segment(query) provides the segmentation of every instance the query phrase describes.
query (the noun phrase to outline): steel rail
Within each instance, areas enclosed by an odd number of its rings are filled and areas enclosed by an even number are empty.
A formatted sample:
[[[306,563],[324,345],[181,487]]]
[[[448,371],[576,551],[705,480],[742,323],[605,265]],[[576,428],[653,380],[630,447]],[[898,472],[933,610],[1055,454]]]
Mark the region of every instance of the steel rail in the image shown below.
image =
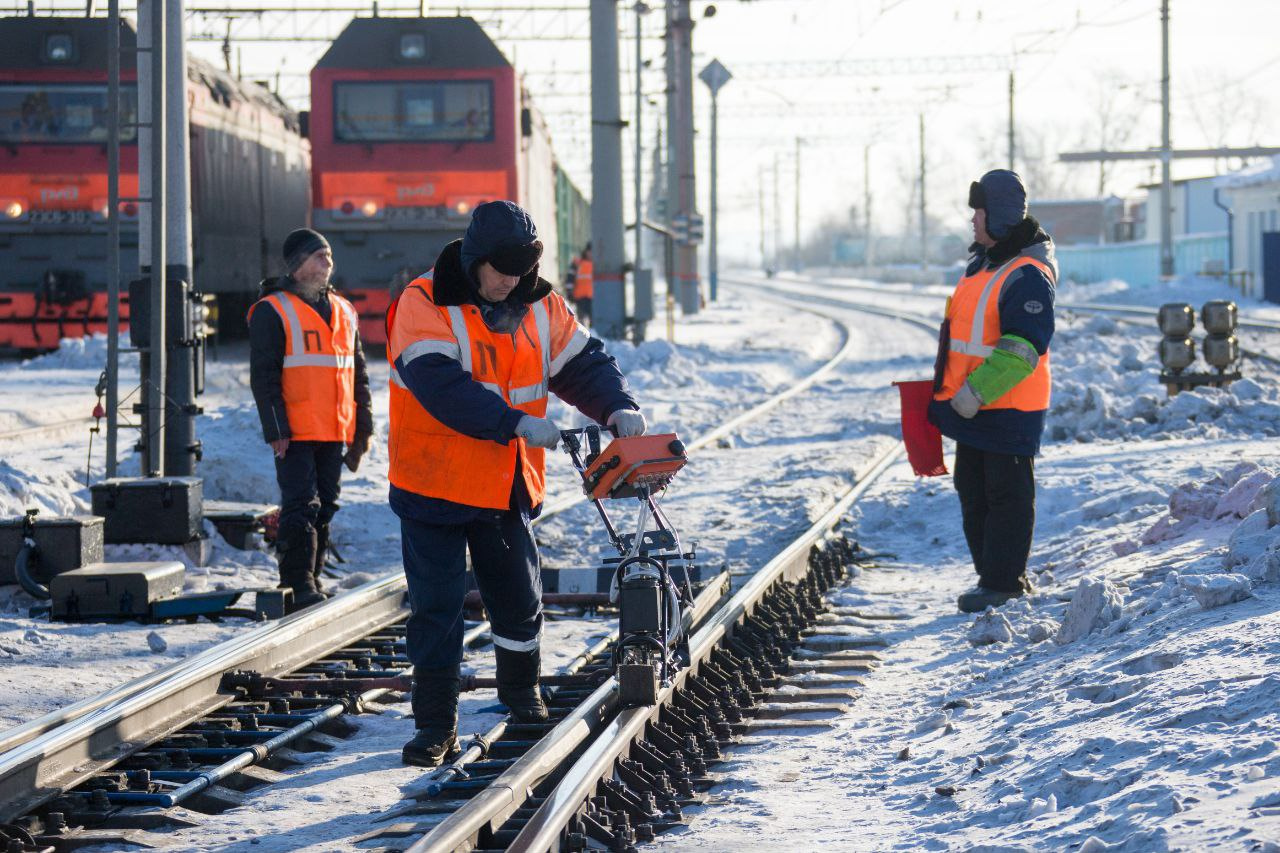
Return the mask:
[[[62,708],[0,734],[0,824],[16,818],[187,723],[235,700],[234,694],[220,691],[221,674],[238,668],[272,676],[298,668],[408,615],[404,574],[394,572],[323,603],[210,648],[191,658],[143,675],[109,691]],[[847,326],[837,321],[845,337],[840,351],[807,377],[690,443],[690,450],[701,448],[773,408],[821,379],[852,354],[852,334]],[[540,519],[546,519],[586,500],[579,495],[548,505]]]
[[[696,675],[718,645],[733,636],[741,621],[750,616],[768,592],[780,581],[793,581],[808,573],[810,548],[827,537],[849,509],[904,451],[900,442],[882,453],[859,480],[831,508],[749,580],[690,640],[691,666],[681,670],[670,685],[662,688],[655,706],[626,709],[613,718],[568,771],[508,847],[526,853],[560,850],[563,833],[596,791],[601,780],[611,776],[618,758],[626,756],[631,745],[644,734],[647,725],[658,717],[689,678]],[[411,853],[462,849],[453,838],[437,837],[433,832],[408,848]]]
[[[473,848],[482,833],[494,831],[528,800],[534,787],[562,767],[575,751],[602,729],[616,711],[619,702],[616,678],[612,677],[603,683],[569,715],[562,720],[531,749],[460,809],[435,826],[422,841],[430,840],[427,849],[451,850]],[[694,626],[702,624],[716,605],[724,598],[722,581],[708,585],[696,599],[692,611]],[[416,845],[409,849],[421,849]]]
[[[365,584],[318,607],[310,608],[212,647],[192,658],[147,674],[103,694],[82,701],[7,732],[0,739],[0,823],[10,821],[186,723],[234,701],[236,696],[219,689],[224,672],[249,669],[268,675],[291,671],[406,616],[403,578],[385,577]]]

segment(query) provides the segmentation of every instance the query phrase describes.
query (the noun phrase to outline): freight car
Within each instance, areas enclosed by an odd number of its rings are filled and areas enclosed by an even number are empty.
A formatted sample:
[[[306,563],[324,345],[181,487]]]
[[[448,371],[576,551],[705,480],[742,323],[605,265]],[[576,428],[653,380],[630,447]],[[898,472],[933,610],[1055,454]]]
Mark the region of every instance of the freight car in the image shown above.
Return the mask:
[[[15,17],[0,19],[0,255],[0,347],[37,350],[56,348],[59,338],[106,331],[107,189],[107,19]],[[259,279],[275,272],[270,260],[287,231],[306,223],[309,212],[309,146],[301,132],[298,114],[262,86],[240,80],[195,57],[188,58],[188,84],[194,289],[217,297],[222,332],[242,331],[244,311],[255,297]],[[137,197],[135,31],[128,24],[122,28],[121,197]],[[121,275],[124,282],[138,273],[137,203],[121,202]],[[128,316],[127,295],[121,305],[122,318]]]
[[[495,199],[513,199],[531,211],[544,244],[543,275],[558,283],[568,262],[559,230],[564,226],[585,244],[585,201],[555,162],[549,131],[512,66],[475,20],[461,16],[432,18],[357,18],[340,34],[312,71],[309,134],[312,146],[313,227],[328,236],[335,258],[334,282],[359,308],[362,340],[375,343],[385,342],[384,319],[389,300],[410,280],[430,267],[442,246],[462,233],[476,204]]]

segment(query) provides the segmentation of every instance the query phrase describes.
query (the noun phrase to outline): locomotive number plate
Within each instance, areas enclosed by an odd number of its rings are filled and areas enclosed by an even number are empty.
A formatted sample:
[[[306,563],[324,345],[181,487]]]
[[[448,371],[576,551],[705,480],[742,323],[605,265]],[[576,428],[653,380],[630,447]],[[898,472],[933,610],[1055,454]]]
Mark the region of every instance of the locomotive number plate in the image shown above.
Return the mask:
[[[34,210],[29,213],[28,219],[31,224],[40,225],[87,224],[91,222],[91,212],[80,210]]]

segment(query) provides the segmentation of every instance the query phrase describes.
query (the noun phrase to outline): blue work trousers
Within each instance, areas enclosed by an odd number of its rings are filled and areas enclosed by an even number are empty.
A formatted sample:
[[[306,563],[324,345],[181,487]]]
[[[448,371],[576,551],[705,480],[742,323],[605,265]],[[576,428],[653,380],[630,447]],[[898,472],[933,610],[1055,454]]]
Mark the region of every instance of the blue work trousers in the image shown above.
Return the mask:
[[[538,646],[542,622],[540,560],[527,513],[518,509],[484,512],[472,520],[461,524],[429,524],[401,518],[403,558],[412,613],[407,626],[408,657],[415,666],[436,668],[455,665],[462,660],[463,607],[466,590],[466,553],[470,551],[473,574],[492,627],[491,632],[495,645],[515,651],[534,651]]]

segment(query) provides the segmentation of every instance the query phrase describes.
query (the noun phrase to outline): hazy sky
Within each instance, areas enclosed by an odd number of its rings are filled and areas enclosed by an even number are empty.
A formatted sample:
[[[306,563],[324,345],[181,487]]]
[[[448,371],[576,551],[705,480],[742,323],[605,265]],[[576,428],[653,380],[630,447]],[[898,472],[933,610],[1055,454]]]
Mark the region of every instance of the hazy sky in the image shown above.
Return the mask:
[[[758,179],[766,174],[771,218],[774,159],[779,163],[782,242],[789,246],[793,227],[795,137],[804,137],[801,193],[804,228],[863,204],[863,147],[870,143],[872,206],[878,232],[899,230],[907,215],[918,170],[918,114],[925,114],[929,213],[964,227],[967,184],[988,168],[1006,165],[1007,62],[1016,68],[1019,169],[1027,177],[1033,196],[1097,194],[1098,166],[1055,164],[1057,151],[1101,147],[1101,114],[1110,114],[1111,140],[1135,149],[1159,144],[1160,7],[1159,0],[721,0],[714,18],[703,18],[706,0],[695,0],[695,71],[716,56],[738,76],[721,92],[721,232],[726,252],[750,258],[759,242]],[[1174,146],[1279,144],[1280,0],[1171,0]],[[584,188],[589,188],[588,14],[586,0],[457,0],[429,5],[430,15],[473,9],[521,70],[552,125],[558,155]],[[306,73],[325,46],[314,42],[289,44],[238,42],[233,55],[247,77],[275,78],[295,106],[306,106]],[[978,58],[998,70],[966,71],[973,59],[929,73],[870,75],[865,64],[818,76],[798,76],[798,63],[883,59],[936,61],[940,57]],[[233,33],[335,35],[352,13],[337,11],[238,21]],[[657,100],[662,88],[661,11],[646,17],[645,57],[653,66],[643,88]],[[701,83],[695,83],[699,124],[698,164],[700,193],[706,206],[709,96]],[[631,118],[634,66],[633,15],[624,8],[620,15],[627,41],[622,47],[624,117]],[[1114,167],[1105,191],[1125,196],[1156,175],[1150,165]],[[363,7],[351,0],[220,0],[213,7]],[[192,17],[190,31],[221,35],[227,24],[217,17]],[[1176,161],[1175,176],[1211,174],[1213,161]],[[415,0],[381,0],[382,14],[418,9]],[[645,115],[646,146],[651,146],[660,104]],[[191,47],[221,63],[220,45],[205,42]],[[578,11],[528,12],[536,5],[579,7]],[[631,185],[631,135],[624,156],[628,193]],[[578,36],[578,40],[529,40],[535,34]],[[56,0],[61,8],[84,8],[79,0]],[[0,8],[25,9],[23,0],[5,0]],[[763,62],[789,63],[782,68],[759,68]]]

